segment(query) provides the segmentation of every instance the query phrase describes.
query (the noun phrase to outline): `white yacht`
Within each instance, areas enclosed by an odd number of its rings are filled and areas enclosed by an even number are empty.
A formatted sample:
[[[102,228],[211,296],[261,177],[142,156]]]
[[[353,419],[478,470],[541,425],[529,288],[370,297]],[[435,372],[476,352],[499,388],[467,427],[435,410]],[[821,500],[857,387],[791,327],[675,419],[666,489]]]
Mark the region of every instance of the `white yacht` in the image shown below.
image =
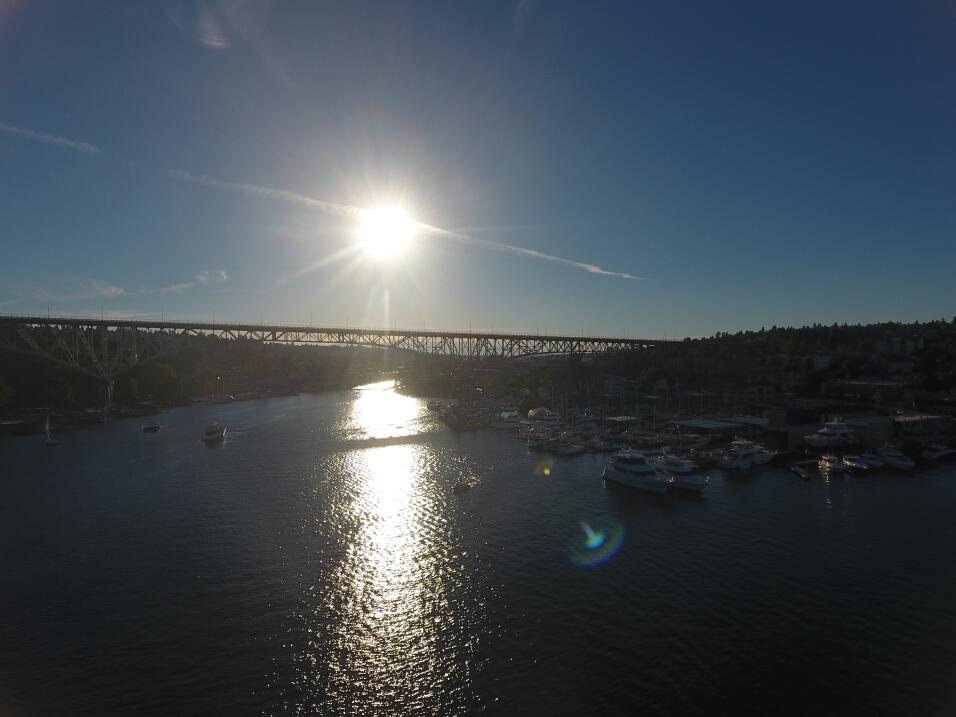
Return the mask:
[[[543,424],[541,423],[552,424],[560,422],[560,414],[547,408],[541,407],[532,409],[528,413],[528,420],[533,423]]]
[[[818,464],[820,472],[827,475],[843,473],[844,469],[844,466],[840,458],[831,454],[824,454],[819,460]]]
[[[884,467],[884,462],[881,457],[873,453],[865,453],[860,456],[860,459],[872,469],[879,469]]]
[[[698,465],[692,461],[672,454],[664,454],[655,460],[658,472],[672,479],[675,488],[700,492],[709,485],[709,476],[701,473]]]
[[[718,462],[718,466],[725,469],[738,470],[744,470],[769,463],[776,454],[759,444],[741,440],[737,440],[732,443],[730,447],[724,450],[722,459]]]
[[[504,430],[517,430],[520,426],[520,413],[514,409],[506,409],[499,413],[493,426],[495,429]]]
[[[612,455],[603,472],[604,479],[614,481],[630,487],[657,493],[664,493],[669,485],[673,483],[673,479],[659,474],[654,465],[647,460],[643,454],[635,451],[624,451]]]
[[[583,445],[574,442],[572,438],[566,434],[562,434],[557,440],[558,446],[555,452],[559,455],[568,456],[578,455],[584,453],[586,449]]]
[[[956,449],[951,448],[941,445],[930,445],[920,453],[920,458],[930,461],[936,462],[956,458]]]
[[[864,460],[862,456],[854,455],[844,455],[842,459],[842,463],[845,470],[852,473],[867,473],[871,467],[868,462]]]
[[[811,446],[819,448],[825,448],[851,445],[856,442],[856,437],[852,428],[848,426],[841,420],[826,422],[823,427],[814,433],[804,436],[807,443]]]
[[[207,444],[212,444],[220,442],[224,439],[226,428],[218,423],[213,422],[206,425],[202,435],[202,441]]]
[[[886,465],[895,469],[905,471],[912,471],[915,467],[915,462],[904,454],[898,449],[890,445],[886,445],[877,451]]]

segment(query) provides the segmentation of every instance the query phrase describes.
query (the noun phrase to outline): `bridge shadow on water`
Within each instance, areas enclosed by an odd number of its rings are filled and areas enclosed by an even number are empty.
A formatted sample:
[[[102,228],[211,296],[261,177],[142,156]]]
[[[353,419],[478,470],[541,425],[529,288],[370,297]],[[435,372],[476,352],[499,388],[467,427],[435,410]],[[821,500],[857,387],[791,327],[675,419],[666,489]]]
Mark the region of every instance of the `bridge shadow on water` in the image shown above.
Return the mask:
[[[355,450],[393,446],[424,444],[430,441],[436,432],[420,432],[407,435],[372,438],[350,439],[342,440],[337,443],[336,452],[347,452]]]

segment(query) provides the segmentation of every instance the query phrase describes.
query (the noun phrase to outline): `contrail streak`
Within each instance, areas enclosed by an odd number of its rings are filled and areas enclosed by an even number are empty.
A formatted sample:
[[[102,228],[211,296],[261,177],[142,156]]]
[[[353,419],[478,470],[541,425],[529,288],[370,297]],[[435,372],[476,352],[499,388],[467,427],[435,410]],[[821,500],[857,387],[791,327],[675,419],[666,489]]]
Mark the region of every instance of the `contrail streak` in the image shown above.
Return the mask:
[[[173,178],[216,189],[241,193],[314,208],[330,214],[357,216],[363,212],[362,208],[344,204],[324,201],[289,191],[242,183],[234,183],[221,180],[205,175],[198,175],[182,170],[172,170],[169,174]]]
[[[92,144],[32,130],[14,126],[0,120],[0,130],[14,136],[28,140],[61,147],[92,155],[103,155],[102,150]]]
[[[644,278],[624,272],[617,272],[608,270],[593,264],[573,260],[522,247],[479,238],[471,235],[463,234],[421,223],[417,223],[418,228],[426,232],[498,251],[532,257],[565,265],[594,274],[631,280],[644,280]]]
[[[366,210],[361,207],[322,200],[285,190],[265,187],[243,183],[232,183],[205,175],[198,175],[182,170],[174,170],[169,173],[172,178],[216,189],[240,193],[313,208],[333,215],[358,217]],[[644,278],[629,273],[607,270],[597,265],[565,258],[522,247],[479,238],[471,235],[451,231],[416,221],[416,227],[426,233],[497,251],[531,257],[572,267],[593,274],[630,280],[643,280]]]

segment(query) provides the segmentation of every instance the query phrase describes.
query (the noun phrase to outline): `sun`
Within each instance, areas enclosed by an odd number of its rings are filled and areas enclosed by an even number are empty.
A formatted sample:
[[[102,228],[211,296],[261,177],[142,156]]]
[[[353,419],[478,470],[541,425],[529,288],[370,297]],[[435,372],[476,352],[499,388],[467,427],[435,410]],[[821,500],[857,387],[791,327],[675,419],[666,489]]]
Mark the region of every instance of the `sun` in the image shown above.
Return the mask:
[[[363,211],[358,231],[358,241],[366,253],[374,258],[384,259],[396,256],[404,250],[410,243],[415,223],[402,209],[395,207],[379,207]]]

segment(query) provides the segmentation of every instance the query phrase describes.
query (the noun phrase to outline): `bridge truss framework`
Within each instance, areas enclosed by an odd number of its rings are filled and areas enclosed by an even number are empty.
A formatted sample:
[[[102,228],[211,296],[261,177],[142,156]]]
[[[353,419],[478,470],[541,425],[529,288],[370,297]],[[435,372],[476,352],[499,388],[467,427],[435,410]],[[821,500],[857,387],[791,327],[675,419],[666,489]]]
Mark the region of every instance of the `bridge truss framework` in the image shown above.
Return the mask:
[[[138,364],[156,359],[185,347],[185,337],[212,336],[222,339],[298,345],[341,345],[386,348],[465,359],[512,358],[554,354],[585,354],[650,348],[663,341],[654,339],[443,331],[309,326],[98,318],[23,316],[0,316],[0,347],[33,354],[86,373],[108,384],[118,375]]]

